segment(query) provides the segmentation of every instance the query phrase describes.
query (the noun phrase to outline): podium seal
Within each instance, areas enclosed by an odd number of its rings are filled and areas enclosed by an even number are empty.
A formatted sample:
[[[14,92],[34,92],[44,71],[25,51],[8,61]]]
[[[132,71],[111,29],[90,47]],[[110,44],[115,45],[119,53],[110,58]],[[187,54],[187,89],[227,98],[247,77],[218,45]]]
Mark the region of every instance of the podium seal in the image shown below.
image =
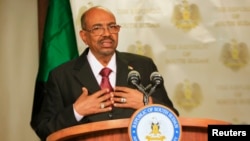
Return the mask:
[[[173,111],[166,107],[162,105],[156,104],[151,104],[153,105],[148,105],[138,110],[132,115],[130,123],[128,129],[129,136],[131,141],[180,141],[181,131],[181,126],[176,115],[175,115]]]

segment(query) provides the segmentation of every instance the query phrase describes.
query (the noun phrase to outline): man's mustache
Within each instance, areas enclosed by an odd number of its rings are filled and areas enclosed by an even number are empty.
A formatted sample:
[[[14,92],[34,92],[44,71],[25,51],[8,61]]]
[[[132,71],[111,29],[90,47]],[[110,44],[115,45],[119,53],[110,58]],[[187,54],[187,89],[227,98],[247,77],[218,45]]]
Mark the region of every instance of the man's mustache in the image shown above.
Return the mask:
[[[104,37],[98,42],[101,42],[108,39],[108,40],[112,40],[110,41],[114,42],[114,39],[111,37]]]

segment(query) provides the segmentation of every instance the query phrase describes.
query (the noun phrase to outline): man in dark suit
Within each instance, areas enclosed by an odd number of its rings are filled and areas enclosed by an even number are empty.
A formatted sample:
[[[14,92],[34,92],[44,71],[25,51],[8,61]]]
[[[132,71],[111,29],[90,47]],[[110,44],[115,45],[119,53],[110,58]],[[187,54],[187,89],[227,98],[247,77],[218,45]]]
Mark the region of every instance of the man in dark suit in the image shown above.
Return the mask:
[[[128,53],[120,52],[116,50],[118,43],[118,32],[120,31],[120,27],[116,22],[115,16],[108,9],[101,7],[92,7],[83,14],[81,19],[82,25],[82,31],[80,31],[80,35],[85,44],[89,46],[85,50],[80,57],[64,64],[51,71],[46,87],[46,91],[45,96],[40,114],[39,113],[38,124],[34,128],[38,136],[43,140],[50,134],[58,130],[75,125],[98,121],[125,118],[129,118],[138,109],[144,107],[143,98],[143,93],[138,90],[127,82],[127,78],[130,71],[135,70],[139,72],[142,77],[141,84],[145,86],[150,83],[149,77],[151,73],[157,71],[157,67],[151,59],[147,57]],[[178,116],[178,112],[174,107],[166,92],[164,86],[157,88],[152,96],[149,97],[149,104],[155,103],[165,105],[174,111]],[[106,88],[101,89],[100,85],[102,77],[99,73],[104,68],[112,69],[109,77],[112,88],[111,90]]]

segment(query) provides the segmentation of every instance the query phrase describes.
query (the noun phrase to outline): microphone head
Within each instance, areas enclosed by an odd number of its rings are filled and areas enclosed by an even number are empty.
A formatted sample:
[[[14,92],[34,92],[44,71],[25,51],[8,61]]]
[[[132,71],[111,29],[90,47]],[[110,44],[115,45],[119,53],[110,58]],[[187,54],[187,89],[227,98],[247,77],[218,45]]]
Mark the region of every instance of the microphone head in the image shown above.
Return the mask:
[[[131,85],[138,84],[139,86],[141,78],[139,72],[134,70],[133,70],[129,72],[128,76],[128,80],[127,80],[129,84],[133,84]]]
[[[161,75],[160,76],[159,72],[153,72],[152,74],[151,72],[150,79],[151,83],[154,85],[159,85],[163,83],[163,79]]]

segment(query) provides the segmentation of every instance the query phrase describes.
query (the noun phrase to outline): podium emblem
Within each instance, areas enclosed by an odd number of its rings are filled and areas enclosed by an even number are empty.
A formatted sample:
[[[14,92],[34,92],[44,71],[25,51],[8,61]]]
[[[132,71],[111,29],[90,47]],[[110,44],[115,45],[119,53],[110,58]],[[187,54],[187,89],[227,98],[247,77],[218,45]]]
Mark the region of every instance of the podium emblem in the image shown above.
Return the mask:
[[[162,105],[156,104],[151,104],[153,105],[148,105],[136,111],[133,115],[130,122],[128,129],[129,136],[131,141],[180,141],[181,131],[181,127],[180,122],[179,122],[177,117],[172,110]]]

